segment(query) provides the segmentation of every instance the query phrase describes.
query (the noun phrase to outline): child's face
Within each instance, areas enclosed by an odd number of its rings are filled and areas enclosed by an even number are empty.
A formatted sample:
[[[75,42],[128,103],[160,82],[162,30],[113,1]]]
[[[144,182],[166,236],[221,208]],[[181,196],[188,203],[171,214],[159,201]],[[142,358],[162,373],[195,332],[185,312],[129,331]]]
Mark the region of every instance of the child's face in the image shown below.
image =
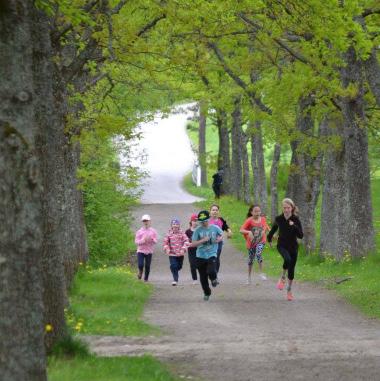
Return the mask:
[[[291,205],[287,203],[283,203],[283,211],[285,215],[290,215],[292,212],[292,207]]]
[[[172,229],[174,232],[179,231],[180,227],[180,225],[176,223],[175,223],[171,225]]]
[[[145,221],[141,221],[143,222],[143,226],[146,228],[150,227],[150,221],[148,220],[143,220]]]
[[[192,228],[196,228],[197,226],[197,221],[196,220],[192,220],[191,222],[191,226]]]
[[[255,207],[253,208],[251,213],[254,218],[257,218],[261,216],[261,211],[260,207]]]
[[[210,213],[213,218],[214,218],[218,217],[219,211],[219,210],[217,206],[213,206],[210,210]]]

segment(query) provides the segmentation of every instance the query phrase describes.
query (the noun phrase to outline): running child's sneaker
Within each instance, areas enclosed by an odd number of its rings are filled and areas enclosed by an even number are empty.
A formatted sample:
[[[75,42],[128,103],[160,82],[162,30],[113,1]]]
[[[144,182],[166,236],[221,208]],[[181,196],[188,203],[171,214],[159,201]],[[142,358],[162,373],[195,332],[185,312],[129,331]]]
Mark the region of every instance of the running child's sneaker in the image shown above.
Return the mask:
[[[171,286],[176,286],[177,284],[176,280],[175,282],[174,280],[171,284],[173,285]]]
[[[219,283],[217,279],[215,279],[211,281],[211,283],[212,287],[216,287]]]
[[[248,285],[250,285],[252,283],[251,278],[252,277],[248,277],[246,283]]]
[[[277,289],[282,290],[284,289],[285,285],[285,280],[283,278],[279,278],[281,279],[277,282],[276,287]]]
[[[293,299],[294,299],[291,291],[288,291],[287,294],[287,300],[289,301],[293,301]]]
[[[208,301],[210,296],[208,295],[204,295],[203,299],[204,301]]]
[[[197,280],[193,280],[192,285],[197,285],[198,283],[198,281]]]
[[[259,275],[262,280],[265,281],[267,280],[267,278],[265,274],[263,273],[262,273]]]

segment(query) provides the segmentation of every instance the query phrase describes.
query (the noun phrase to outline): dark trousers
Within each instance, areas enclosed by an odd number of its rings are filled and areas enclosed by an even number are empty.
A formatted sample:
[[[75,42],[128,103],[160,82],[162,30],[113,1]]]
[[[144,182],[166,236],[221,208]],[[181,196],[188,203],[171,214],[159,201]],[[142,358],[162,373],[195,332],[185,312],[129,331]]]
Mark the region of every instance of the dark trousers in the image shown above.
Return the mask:
[[[297,249],[295,250],[290,250],[280,246],[276,247],[284,260],[283,267],[283,269],[288,271],[288,279],[293,281],[294,277],[294,273],[298,255]]]
[[[196,268],[197,270],[196,257],[196,250],[192,251],[189,250],[188,252],[188,256],[190,267],[191,274],[192,278],[194,281],[197,280],[197,273]]]
[[[170,269],[172,273],[174,282],[175,281],[178,282],[179,272],[182,268],[183,264],[184,256],[169,256]]]
[[[222,251],[223,245],[223,241],[222,241],[218,243],[217,255],[216,262],[216,271],[218,274],[220,267],[220,259]]]
[[[152,254],[146,254],[139,252],[137,254],[138,264],[138,268],[141,273],[143,272],[144,268],[144,261],[145,263],[145,267],[144,280],[146,280],[147,281],[149,276],[151,263],[152,259]]]
[[[221,194],[221,186],[219,185],[213,184],[212,187],[215,194],[215,198],[219,199]]]
[[[217,275],[216,270],[216,257],[211,257],[207,259],[199,258],[197,258],[197,267],[199,274],[201,285],[205,295],[211,295],[211,290],[210,288],[208,279],[212,280],[211,281],[216,279]]]

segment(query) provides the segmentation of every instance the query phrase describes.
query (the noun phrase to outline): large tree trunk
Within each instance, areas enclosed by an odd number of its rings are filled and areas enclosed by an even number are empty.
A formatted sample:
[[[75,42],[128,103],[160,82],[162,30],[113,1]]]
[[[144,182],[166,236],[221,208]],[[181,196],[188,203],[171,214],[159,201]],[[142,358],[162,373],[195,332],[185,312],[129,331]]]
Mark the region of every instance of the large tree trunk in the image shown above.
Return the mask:
[[[53,62],[53,50],[49,38],[40,38],[34,54],[35,60],[34,65],[36,69],[35,80],[39,85],[37,90],[41,100],[37,106],[38,123],[40,127],[38,150],[42,166],[42,172],[44,193],[43,198],[43,245],[42,249],[43,263],[42,275],[44,291],[45,323],[51,326],[52,330],[45,338],[45,344],[48,352],[52,346],[67,335],[64,310],[67,305],[67,286],[64,267],[65,258],[70,256],[70,240],[65,222],[67,210],[66,205],[67,184],[64,151],[68,143],[64,134],[65,118],[67,111],[66,99],[59,69]],[[41,35],[48,30],[48,23],[42,15],[39,21]]]
[[[199,106],[199,145],[198,150],[200,167],[201,167],[201,186],[207,186],[207,164],[206,160],[207,156],[206,151],[206,121],[207,111],[205,105],[201,102]]]
[[[235,101],[235,106],[232,115],[231,143],[232,147],[231,182],[233,195],[240,200],[242,199],[242,152],[241,148],[242,134],[242,119],[240,105],[240,101],[239,99]]]
[[[254,203],[260,205],[263,214],[267,214],[267,191],[265,169],[264,155],[261,126],[261,123],[257,121],[253,127],[253,130],[251,134],[251,162],[253,174],[253,183]]]
[[[34,109],[40,95],[34,90],[33,63],[34,29],[37,25],[34,18],[34,10],[30,1],[15,0],[2,2],[0,12],[0,92],[1,96],[0,109],[0,217],[1,221],[0,250],[0,379],[10,381],[46,381],[46,362],[43,341],[44,334],[41,271],[41,253],[42,237],[41,214],[41,193],[40,160],[36,154],[35,145],[38,132]],[[41,37],[48,38],[48,34]]]
[[[300,212],[300,217],[303,225],[304,235],[303,241],[307,253],[314,251],[316,246],[315,223],[315,210],[320,192],[321,172],[321,167],[323,154],[319,153],[315,158],[306,153],[299,152],[299,142],[295,141],[291,143],[292,151],[292,159],[288,184],[288,197],[291,197],[298,207]],[[296,127],[301,133],[311,135],[314,129],[314,122],[308,109],[312,104],[312,97],[300,98]],[[318,133],[319,138],[323,132],[324,125],[320,124]]]
[[[330,254],[334,256],[336,260],[340,260],[348,247],[347,235],[350,230],[350,221],[349,217],[350,211],[349,204],[348,189],[346,185],[346,168],[344,147],[344,143],[342,147],[329,149],[325,156],[323,168],[324,175],[321,214],[320,251],[322,255]],[[343,128],[341,119],[335,118],[335,121],[330,120],[327,132],[330,135],[340,136],[343,144]]]
[[[243,176],[242,180],[243,190],[243,198],[244,202],[248,204],[251,202],[250,189],[250,177],[249,170],[250,168],[249,163],[249,159],[247,147],[248,139],[247,135],[242,131],[241,152],[242,150],[242,166]]]
[[[375,48],[373,48],[369,57],[364,63],[365,67],[365,71],[368,84],[376,100],[377,105],[380,107],[380,66],[379,62],[377,58],[377,53]]]
[[[346,171],[346,182],[348,190],[348,200],[350,211],[350,216],[351,228],[347,238],[349,245],[349,251],[353,257],[361,257],[374,248],[374,233],[372,217],[372,207],[370,183],[370,172],[368,156],[368,141],[366,129],[362,127],[365,125],[363,73],[362,63],[356,56],[355,50],[350,47],[345,55],[346,65],[341,71],[343,87],[346,87],[353,83],[359,88],[355,98],[351,97],[344,98],[341,103],[343,119],[343,129],[345,153]]]
[[[278,189],[277,185],[278,181],[278,171],[281,153],[281,145],[277,142],[274,147],[273,157],[272,162],[270,174],[270,181],[271,203],[271,220],[273,223],[278,213]]]
[[[223,183],[221,188],[222,194],[231,194],[231,174],[230,151],[230,140],[228,127],[227,116],[225,111],[221,110],[217,110],[217,123],[219,140],[218,161],[218,168],[223,168]]]

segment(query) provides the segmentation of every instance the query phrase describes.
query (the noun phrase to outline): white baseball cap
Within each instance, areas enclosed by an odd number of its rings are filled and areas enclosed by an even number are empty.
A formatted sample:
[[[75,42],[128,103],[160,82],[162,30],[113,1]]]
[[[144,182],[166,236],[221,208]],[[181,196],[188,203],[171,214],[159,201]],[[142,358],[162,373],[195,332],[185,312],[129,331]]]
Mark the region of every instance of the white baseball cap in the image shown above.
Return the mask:
[[[150,221],[151,219],[150,215],[146,214],[142,216],[141,221]]]

